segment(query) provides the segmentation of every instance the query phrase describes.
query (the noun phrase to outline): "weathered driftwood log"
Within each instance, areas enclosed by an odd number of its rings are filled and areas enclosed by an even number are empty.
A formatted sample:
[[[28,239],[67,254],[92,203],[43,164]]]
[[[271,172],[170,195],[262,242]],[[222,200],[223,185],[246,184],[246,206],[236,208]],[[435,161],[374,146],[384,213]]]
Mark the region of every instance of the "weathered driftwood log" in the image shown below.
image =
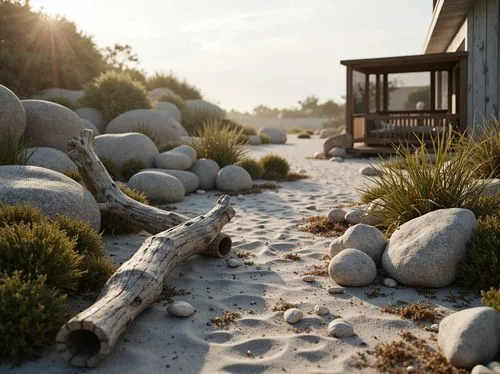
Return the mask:
[[[234,216],[235,212],[229,204],[229,196],[220,197],[216,206],[209,213],[190,220],[181,225],[147,238],[132,258],[123,264],[107,282],[98,299],[93,305],[73,318],[61,328],[56,338],[57,349],[67,361],[76,366],[85,367],[95,367],[109,354],[121,333],[125,331],[138,314],[150,306],[160,295],[165,277],[171,269],[192,255],[204,252],[208,248],[219,256],[225,256],[231,247],[223,237],[219,243],[217,236],[225,224]],[[216,242],[214,246],[209,246],[211,242]]]
[[[83,181],[89,191],[96,195],[101,203],[99,204],[101,211],[112,212],[133,223],[140,228],[152,234],[158,233],[187,221],[189,217],[173,212],[166,211],[155,207],[140,203],[124,194],[112,179],[95,152],[93,142],[93,131],[89,129],[84,129],[79,136],[70,140],[68,144],[68,155],[74,161],[78,168]],[[213,243],[223,243],[226,247],[231,240],[227,235],[221,234],[220,233],[220,237]],[[204,254],[210,255],[210,250]]]

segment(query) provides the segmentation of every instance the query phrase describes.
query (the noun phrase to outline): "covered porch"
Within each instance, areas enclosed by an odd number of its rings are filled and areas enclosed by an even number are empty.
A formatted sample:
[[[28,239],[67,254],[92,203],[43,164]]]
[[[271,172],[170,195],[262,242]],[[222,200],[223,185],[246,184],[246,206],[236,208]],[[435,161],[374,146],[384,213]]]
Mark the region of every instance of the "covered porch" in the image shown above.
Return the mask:
[[[455,130],[465,130],[467,125],[467,52],[447,53],[340,61],[347,69],[346,110],[346,131],[353,136],[356,149],[388,148],[393,144],[418,144],[418,138],[430,139],[431,135],[451,125]]]

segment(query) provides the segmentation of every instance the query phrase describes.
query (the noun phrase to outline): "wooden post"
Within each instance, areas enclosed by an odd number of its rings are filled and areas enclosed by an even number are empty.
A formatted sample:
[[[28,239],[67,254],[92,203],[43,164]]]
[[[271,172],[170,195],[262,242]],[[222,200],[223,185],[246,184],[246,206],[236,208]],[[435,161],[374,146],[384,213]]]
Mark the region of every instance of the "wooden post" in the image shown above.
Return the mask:
[[[230,205],[228,196],[223,196],[209,213],[190,220],[176,227],[147,238],[134,255],[118,269],[105,285],[97,301],[91,306],[74,317],[61,328],[56,337],[56,348],[71,365],[82,367],[96,367],[111,351],[119,337],[139,314],[157,300],[163,288],[164,279],[174,267],[193,255],[206,251],[207,246],[214,241],[224,225],[236,214]],[[224,245],[224,239],[216,245],[221,256],[226,255],[230,248]],[[225,249],[226,253],[220,253],[221,249]]]

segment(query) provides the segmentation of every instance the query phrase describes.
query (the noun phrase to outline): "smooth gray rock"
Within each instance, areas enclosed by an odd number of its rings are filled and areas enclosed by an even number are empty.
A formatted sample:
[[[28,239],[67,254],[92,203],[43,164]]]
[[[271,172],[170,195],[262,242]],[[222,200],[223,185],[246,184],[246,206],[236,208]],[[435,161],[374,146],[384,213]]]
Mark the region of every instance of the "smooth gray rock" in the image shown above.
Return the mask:
[[[500,374],[500,362],[498,361],[492,361],[486,366],[495,374]]]
[[[454,366],[466,368],[471,368],[478,364],[485,364],[493,360],[498,352],[500,347],[500,316],[495,309],[487,307],[477,307],[460,311],[452,314],[444,318],[439,325],[438,344],[445,358]]]
[[[239,166],[235,165],[229,165],[222,168],[217,175],[216,184],[218,190],[223,191],[238,191],[250,189],[252,186],[252,180],[250,174],[243,168]]]
[[[119,166],[129,160],[136,160],[141,161],[148,167],[154,167],[155,158],[160,153],[153,141],[145,135],[138,133],[125,133],[121,134],[106,134],[95,137],[95,151],[100,158],[105,157],[111,160]]]
[[[258,135],[248,135],[247,138],[251,145],[261,145],[262,143],[262,138]]]
[[[93,123],[100,133],[104,132],[107,124],[99,110],[89,107],[82,107],[84,108],[79,108],[74,111],[80,118],[85,119]]]
[[[333,157],[344,157],[346,154],[346,150],[345,148],[335,147],[329,151],[328,156]]]
[[[6,136],[9,132],[17,142],[20,139],[26,128],[26,113],[21,102],[15,94],[8,88],[0,84],[0,144]]]
[[[191,159],[192,163],[196,162],[197,158],[197,151],[192,147],[188,145],[180,145],[180,146],[173,148],[171,151],[179,153],[182,153],[186,155]]]
[[[279,128],[277,128],[263,127],[258,130],[258,135],[267,135],[270,139],[270,143],[273,144],[285,144],[287,141],[287,135],[285,131]]]
[[[160,101],[156,103],[155,102],[154,108],[158,110],[162,111],[172,116],[177,122],[181,123],[182,119],[181,111],[179,109],[175,104],[165,101]]]
[[[363,252],[353,248],[349,248],[343,250],[330,260],[328,269],[330,277],[338,284],[344,286],[356,287],[361,286],[366,286],[372,283],[375,279],[377,272],[376,265],[372,258]]]
[[[26,112],[27,123],[25,132],[25,136],[29,144],[34,147],[46,147],[55,148],[61,151],[66,152],[69,139],[80,135],[81,130],[84,129],[84,125],[80,117],[71,110],[61,105],[47,101],[39,100],[23,100],[22,103]]]
[[[496,179],[486,180],[488,181],[482,180],[485,184],[485,186],[482,192],[482,195],[491,196],[498,196],[500,193],[500,177]]]
[[[186,195],[194,192],[198,190],[199,184],[199,180],[198,176],[191,172],[182,170],[162,169],[146,169],[143,171],[155,171],[164,173],[168,174],[177,178],[181,181],[184,186]]]
[[[319,135],[320,139],[324,139],[332,136],[336,134],[337,130],[333,128],[326,128],[321,130],[320,129]]]
[[[326,315],[328,315],[330,312],[328,307],[320,305],[315,305],[314,309],[314,313],[321,316]]]
[[[328,137],[325,141],[323,145],[323,154],[328,155],[331,149],[338,147],[339,148],[351,149],[353,146],[353,139],[351,134],[343,133],[344,134],[339,134]]]
[[[65,152],[53,148],[43,147],[36,147],[32,148],[28,148],[27,153],[29,157],[28,165],[41,167],[53,170],[63,174],[74,173],[78,173],[78,168]]]
[[[89,129],[93,130],[93,133],[94,137],[100,135],[101,132],[99,130],[91,121],[85,119],[81,119],[85,129]]]
[[[206,119],[218,119],[226,117],[226,112],[222,109],[216,105],[207,101],[199,99],[193,100],[185,100],[184,104],[190,115],[195,117],[199,117],[201,116]]]
[[[346,212],[344,209],[340,208],[332,208],[328,213],[327,217],[329,222],[334,223],[341,223],[345,222],[345,218]]]
[[[239,260],[235,259],[229,259],[227,262],[228,267],[232,268],[236,268],[240,266],[241,264],[241,262]]]
[[[456,275],[456,266],[466,254],[466,246],[477,225],[477,220],[472,211],[465,209],[453,208],[451,209],[443,209],[434,211],[412,220],[400,226],[392,235],[382,258],[382,266],[389,276],[401,283],[409,286],[438,288],[447,286],[454,282]]]
[[[303,317],[303,312],[296,308],[291,308],[285,311],[283,316],[286,322],[290,324],[294,324],[300,321]]]
[[[174,151],[169,151],[158,154],[155,159],[155,164],[157,168],[179,170],[189,170],[192,166],[192,162],[191,158],[187,155],[183,153],[179,153]]]
[[[372,166],[365,166],[361,168],[360,167],[359,172],[360,174],[366,176],[378,176],[380,175],[380,171],[374,167]]]
[[[398,284],[394,279],[390,278],[384,278],[383,283],[384,286],[390,288],[396,288]]]
[[[99,232],[101,221],[101,216],[98,204],[90,192],[81,185],[63,174],[44,168],[33,166],[8,165],[0,167],[0,204],[22,204],[38,206],[44,214],[53,220],[59,215],[64,215],[88,222],[95,230]]]
[[[477,365],[473,367],[470,374],[494,374],[494,372],[487,367],[483,365]]]
[[[175,177],[165,173],[154,171],[141,171],[130,178],[128,185],[130,187],[138,190],[142,192],[152,201],[170,203],[182,201],[185,195],[185,190],[181,181]]]
[[[83,98],[84,94],[83,90],[73,90],[61,88],[48,88],[39,92],[35,97],[35,98],[49,101],[60,98],[67,100],[74,106],[77,106],[82,98]]]
[[[339,318],[334,320],[329,323],[328,328],[328,335],[332,337],[340,338],[349,337],[354,335],[354,330],[352,324],[344,320]]]
[[[106,128],[106,134],[137,132],[145,130],[151,133],[151,136],[161,145],[172,143],[181,144],[181,138],[186,132],[182,125],[170,115],[159,110],[153,109],[136,109],[124,113],[113,119]]]
[[[168,304],[167,309],[168,314],[172,316],[181,317],[185,318],[191,316],[195,311],[193,307],[190,303],[183,301],[175,301],[172,303]]]
[[[387,245],[387,241],[383,233],[375,227],[364,224],[359,224],[349,227],[342,236],[333,240],[330,245],[330,257],[332,258],[345,249],[350,248],[358,249],[370,256],[377,265],[380,265],[383,253]]]
[[[199,188],[205,190],[211,190],[215,188],[217,176],[220,169],[217,163],[210,159],[203,158],[196,161],[190,171],[198,176],[200,183]]]

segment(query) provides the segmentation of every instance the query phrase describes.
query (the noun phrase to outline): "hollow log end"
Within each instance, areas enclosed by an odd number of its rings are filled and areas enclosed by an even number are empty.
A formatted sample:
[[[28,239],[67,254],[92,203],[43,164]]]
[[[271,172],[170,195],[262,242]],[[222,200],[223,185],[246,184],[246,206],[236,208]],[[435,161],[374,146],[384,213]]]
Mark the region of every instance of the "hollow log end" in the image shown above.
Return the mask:
[[[219,234],[201,254],[202,255],[208,257],[224,258],[230,253],[232,246],[232,238],[227,235],[223,234]]]
[[[88,321],[74,321],[72,320],[63,325],[59,331],[56,338],[56,345],[57,351],[61,353],[64,359],[74,366],[91,368],[97,366],[110,352],[110,347],[107,336],[99,327]]]

